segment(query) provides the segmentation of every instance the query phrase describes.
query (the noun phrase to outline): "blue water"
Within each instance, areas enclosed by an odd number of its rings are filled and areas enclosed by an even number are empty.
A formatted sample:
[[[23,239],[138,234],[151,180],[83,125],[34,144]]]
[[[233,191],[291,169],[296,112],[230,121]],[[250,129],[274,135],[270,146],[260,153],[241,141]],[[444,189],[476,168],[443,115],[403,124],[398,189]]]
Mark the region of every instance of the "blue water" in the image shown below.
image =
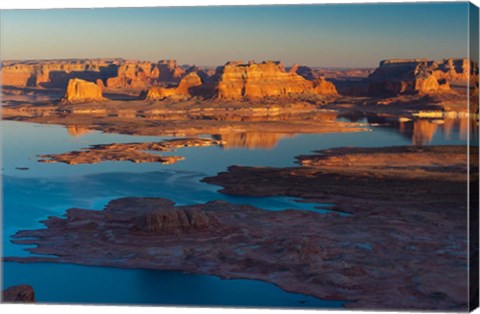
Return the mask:
[[[128,196],[150,196],[170,198],[179,205],[202,203],[212,200],[225,200],[233,203],[248,204],[270,210],[294,209],[315,211],[320,214],[330,212],[330,204],[311,204],[298,202],[292,197],[266,197],[262,198],[229,196],[218,193],[219,187],[200,182],[202,178],[224,171],[231,165],[270,166],[282,167],[295,165],[294,156],[310,153],[315,150],[343,146],[377,146],[410,145],[413,140],[392,127],[374,127],[365,132],[353,133],[298,135],[281,139],[274,148],[260,149],[209,147],[184,148],[172,153],[184,156],[185,160],[172,165],[163,165],[156,163],[135,164],[127,162],[108,162],[91,165],[69,165],[58,163],[47,164],[37,162],[39,154],[59,153],[84,148],[89,145],[122,142],[157,141],[171,137],[158,137],[119,135],[94,132],[78,137],[69,136],[65,128],[60,126],[1,121],[2,143],[3,213],[3,256],[28,256],[27,246],[14,245],[8,240],[17,230],[42,228],[41,220],[53,215],[62,216],[68,208],[77,207],[101,210],[111,199]],[[288,293],[271,284],[252,280],[222,280],[213,276],[204,276],[168,271],[134,270],[55,264],[28,264],[4,263],[4,286],[27,283],[35,287],[38,302],[66,303],[155,304],[207,305],[289,307],[339,307],[343,302],[322,300],[302,295]],[[446,136],[440,126],[427,144],[465,144],[465,139],[457,126]],[[29,168],[22,171],[16,168]]]

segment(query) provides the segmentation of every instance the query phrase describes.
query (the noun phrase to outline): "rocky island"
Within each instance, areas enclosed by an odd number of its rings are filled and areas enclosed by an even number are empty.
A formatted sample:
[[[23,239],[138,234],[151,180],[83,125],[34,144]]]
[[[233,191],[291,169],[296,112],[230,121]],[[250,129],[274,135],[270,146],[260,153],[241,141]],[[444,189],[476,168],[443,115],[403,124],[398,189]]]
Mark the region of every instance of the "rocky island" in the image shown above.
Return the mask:
[[[159,142],[125,143],[104,144],[94,145],[87,149],[59,154],[51,154],[41,155],[39,162],[46,163],[61,162],[73,165],[78,164],[91,164],[106,161],[130,161],[136,163],[153,162],[157,162],[165,164],[171,164],[185,158],[178,156],[163,156],[151,153],[147,151],[156,152],[168,152],[178,148],[191,147],[198,147],[216,145],[223,145],[225,142],[218,140],[214,140],[206,138],[192,138],[188,139],[176,139]]]

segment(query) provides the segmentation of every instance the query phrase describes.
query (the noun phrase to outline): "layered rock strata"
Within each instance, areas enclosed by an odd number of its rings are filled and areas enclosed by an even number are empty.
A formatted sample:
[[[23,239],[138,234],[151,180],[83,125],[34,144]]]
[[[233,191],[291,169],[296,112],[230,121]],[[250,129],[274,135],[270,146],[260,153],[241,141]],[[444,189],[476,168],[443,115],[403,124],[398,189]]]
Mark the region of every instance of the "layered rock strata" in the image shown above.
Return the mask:
[[[252,63],[245,64],[241,62],[230,62],[217,70],[218,83],[217,87],[218,91],[217,97],[221,100],[243,100],[247,99],[251,100],[260,99],[268,97],[281,98],[285,98],[307,94],[312,94],[322,96],[337,96],[336,90],[333,84],[322,79],[315,81],[309,81],[294,72],[287,72],[281,63],[269,61],[261,63]]]
[[[396,95],[403,94],[426,94],[447,92],[451,91],[450,84],[460,84],[464,85],[468,83],[469,78],[473,79],[478,76],[478,65],[468,59],[455,59],[450,58],[437,61],[425,59],[397,59],[381,61],[379,67],[370,75],[368,79],[370,83],[369,89],[369,93],[373,95],[384,94],[392,94]]]

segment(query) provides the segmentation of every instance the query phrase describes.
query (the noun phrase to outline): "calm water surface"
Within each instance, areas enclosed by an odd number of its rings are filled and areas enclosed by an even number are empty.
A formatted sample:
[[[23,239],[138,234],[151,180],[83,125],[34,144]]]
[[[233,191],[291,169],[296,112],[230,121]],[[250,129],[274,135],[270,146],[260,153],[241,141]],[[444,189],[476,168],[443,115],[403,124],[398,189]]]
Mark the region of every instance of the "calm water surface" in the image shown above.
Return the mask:
[[[329,204],[303,204],[290,197],[271,197],[259,198],[227,196],[217,192],[219,187],[200,182],[202,178],[225,170],[231,165],[271,166],[282,167],[295,165],[294,156],[310,153],[315,150],[344,146],[374,147],[400,145],[463,145],[467,141],[466,126],[469,121],[454,120],[442,124],[427,122],[414,122],[404,125],[370,127],[367,132],[330,134],[290,135],[280,134],[269,136],[254,134],[244,134],[233,140],[235,145],[223,147],[184,148],[168,154],[178,154],[187,158],[173,165],[163,165],[155,163],[135,164],[127,162],[108,162],[91,165],[69,165],[58,163],[38,163],[37,155],[63,152],[85,148],[89,145],[122,142],[158,141],[171,137],[158,137],[105,134],[97,131],[89,132],[58,126],[6,121],[1,121],[2,143],[3,212],[3,256],[29,256],[25,246],[13,245],[8,239],[18,230],[43,227],[39,221],[53,215],[63,215],[66,209],[76,207],[101,210],[111,199],[129,196],[152,196],[169,198],[181,205],[201,203],[212,200],[225,200],[233,203],[248,204],[270,210],[299,209],[315,211],[321,214],[329,211]],[[154,304],[289,307],[340,307],[343,303],[339,301],[328,301],[298,294],[288,293],[271,284],[252,280],[222,280],[214,276],[186,274],[180,272],[109,268],[47,263],[31,264],[3,263],[4,287],[28,282],[34,287],[38,302],[61,303]],[[474,132],[472,140],[478,142],[478,133]]]

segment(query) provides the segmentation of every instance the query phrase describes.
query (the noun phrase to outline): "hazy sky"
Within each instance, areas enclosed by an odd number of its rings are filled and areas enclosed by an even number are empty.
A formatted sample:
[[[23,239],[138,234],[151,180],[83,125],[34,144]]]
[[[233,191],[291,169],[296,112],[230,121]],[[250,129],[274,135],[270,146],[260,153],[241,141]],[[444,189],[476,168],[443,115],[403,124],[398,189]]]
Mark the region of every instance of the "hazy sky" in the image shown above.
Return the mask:
[[[1,12],[1,59],[15,59],[90,58],[101,57],[119,57],[155,61],[162,59],[177,59],[180,64],[215,65],[222,64],[229,60],[282,60],[287,66],[296,63],[314,66],[332,66],[349,67],[376,66],[380,60],[392,58],[424,58],[441,59],[447,57],[467,57],[467,23],[468,3],[445,3],[375,4],[364,5],[348,4],[275,6],[146,8],[35,10],[14,10]]]

